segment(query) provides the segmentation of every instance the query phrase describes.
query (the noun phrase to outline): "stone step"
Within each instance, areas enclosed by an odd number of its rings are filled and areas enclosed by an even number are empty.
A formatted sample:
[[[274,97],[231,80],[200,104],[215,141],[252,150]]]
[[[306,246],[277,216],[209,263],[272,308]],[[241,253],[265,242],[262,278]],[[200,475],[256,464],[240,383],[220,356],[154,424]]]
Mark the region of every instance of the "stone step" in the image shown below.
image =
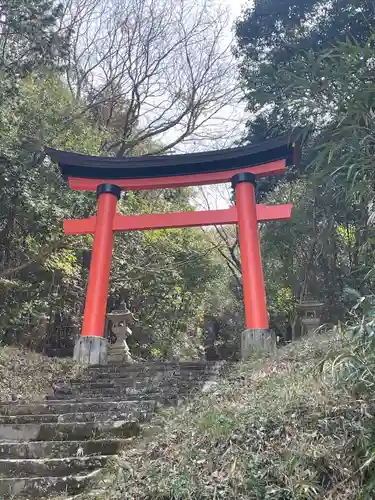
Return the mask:
[[[138,398],[142,399],[146,398],[150,394],[157,394],[165,396],[172,395],[181,392],[189,392],[190,390],[199,389],[201,385],[195,384],[187,384],[179,387],[171,384],[164,385],[155,385],[136,388],[130,387],[113,386],[107,387],[93,387],[89,385],[84,385],[73,390],[72,393],[80,397],[85,394],[91,394],[99,399],[103,396],[109,396],[112,394],[123,395],[125,399],[131,397],[133,400]]]
[[[148,390],[152,390],[155,391],[155,388],[146,389],[142,391],[138,391],[130,394],[126,391],[122,391],[116,388],[108,388],[101,391],[97,389],[91,390],[87,389],[83,390],[78,393],[73,393],[72,397],[78,397],[83,399],[87,399],[91,397],[97,399],[103,397],[116,400],[123,400],[131,397],[140,400],[149,398],[151,393],[154,397],[155,392],[149,393]],[[160,391],[160,397],[167,399],[181,397],[181,398],[200,393],[199,388],[182,388],[178,389],[168,388],[168,389]],[[60,397],[57,394],[56,397]]]
[[[83,383],[76,383],[72,384],[72,391],[79,390],[101,390],[105,391],[109,389],[121,390],[122,392],[129,393],[146,392],[153,392],[159,389],[163,389],[171,387],[176,388],[186,388],[199,386],[205,382],[205,380],[201,378],[194,380],[184,380],[180,381],[172,379],[173,380],[165,380],[157,381],[153,380],[148,383],[140,383],[124,384],[109,380],[101,381],[86,381]]]
[[[194,381],[208,378],[216,375],[215,373],[203,372],[188,372],[184,374],[179,373],[175,374],[166,372],[164,373],[159,373],[154,376],[146,374],[139,376],[129,375],[119,372],[112,375],[106,372],[100,372],[94,376],[85,375],[75,378],[70,381],[72,385],[75,385],[89,382],[96,383],[102,383],[106,382],[124,385],[125,386],[145,385],[153,382],[170,381],[174,381],[177,383],[187,381]]]
[[[12,402],[0,404],[0,498],[54,498],[60,495],[75,495],[86,489],[95,487],[102,474],[101,470],[110,459],[131,444],[136,436],[142,432],[146,437],[155,431],[158,421],[147,422],[158,407],[177,404],[187,396],[199,393],[202,386],[210,377],[214,378],[222,369],[223,364],[201,362],[143,363],[125,365],[121,362],[103,366],[91,367],[70,383],[70,388],[66,385],[44,401],[30,404]]]
[[[103,455],[101,456],[81,457],[29,459],[0,459],[0,477],[6,478],[11,477],[55,477],[79,474],[83,472],[87,473],[104,467],[111,457]]]
[[[173,361],[169,360],[161,361],[154,361],[134,362],[125,364],[122,361],[121,365],[130,369],[157,367],[161,368],[170,367],[192,367],[199,367],[214,366],[219,362],[215,361],[207,361],[203,359],[198,360],[189,360],[185,361],[177,360]],[[92,365],[88,368],[92,369],[107,367],[114,367],[118,366],[118,362],[110,362],[105,365]]]
[[[113,391],[107,394],[99,391],[97,393],[89,392],[75,394],[47,396],[47,400],[49,403],[62,402],[88,403],[101,401],[102,402],[110,401],[111,402],[123,402],[121,403],[135,402],[141,404],[145,401],[155,400],[159,404],[169,406],[178,404],[179,400],[180,399],[176,393],[170,393],[172,394],[165,393],[161,394],[156,392],[150,393],[128,394],[122,394],[117,391]]]
[[[151,363],[137,363],[125,365],[123,362],[115,362],[105,365],[94,365],[89,367],[86,373],[93,375],[98,372],[105,373],[115,373],[121,372],[126,374],[137,373],[150,373],[154,374],[158,372],[177,372],[175,373],[190,371],[209,371],[216,372],[224,366],[223,362],[210,362],[189,362],[171,363],[165,362],[157,363],[159,362]]]
[[[136,421],[119,421],[115,422],[90,422],[74,423],[10,424],[0,424],[0,440],[7,441],[61,441],[84,440],[109,437],[127,438],[133,436],[138,435],[140,431],[140,424]]]
[[[0,415],[6,416],[11,415],[40,415],[55,414],[59,415],[69,413],[104,412],[125,411],[131,411],[137,409],[147,411],[152,410],[160,405],[156,400],[128,401],[98,400],[91,400],[87,402],[79,402],[75,400],[68,401],[60,400],[52,400],[47,403],[42,403],[20,404],[15,402],[5,403],[0,403]]]
[[[63,477],[45,477],[23,478],[4,478],[0,479],[0,498],[4,499],[13,498],[26,498],[30,499],[41,498],[54,498],[57,496],[66,494],[73,495],[80,493],[85,489],[94,486],[100,478],[102,471],[97,469],[89,474]]]
[[[84,422],[95,422],[118,421],[118,420],[127,421],[131,420],[144,421],[150,417],[154,413],[151,411],[146,411],[135,407],[134,409],[124,412],[123,410],[100,412],[69,413],[57,414],[16,415],[12,415],[0,416],[0,424],[18,424],[41,423],[71,423],[75,422],[79,423]]]
[[[115,455],[128,446],[132,444],[134,438],[129,438],[125,439],[103,439],[83,441],[45,441],[23,442],[0,442],[0,459],[12,458],[14,459],[59,458],[73,457],[77,455],[77,451],[81,448],[83,451],[83,456],[100,455]]]

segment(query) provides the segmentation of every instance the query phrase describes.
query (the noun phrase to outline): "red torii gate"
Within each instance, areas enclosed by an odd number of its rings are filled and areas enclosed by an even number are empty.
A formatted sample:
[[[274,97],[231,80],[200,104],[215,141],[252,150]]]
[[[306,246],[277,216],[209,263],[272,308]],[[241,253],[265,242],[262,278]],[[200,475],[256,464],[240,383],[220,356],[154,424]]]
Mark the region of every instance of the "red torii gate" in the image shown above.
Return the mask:
[[[292,204],[268,206],[255,203],[255,183],[257,177],[284,173],[287,165],[293,162],[294,147],[289,137],[283,137],[255,145],[212,152],[165,156],[147,156],[128,158],[93,157],[46,148],[46,152],[59,166],[71,189],[96,191],[98,199],[97,215],[86,219],[64,221],[64,229],[66,234],[94,234],[94,239],[81,337],[75,347],[75,359],[91,364],[106,363],[107,342],[104,338],[104,331],[112,252],[115,231],[124,231],[232,224],[238,224],[243,284],[246,327],[242,340],[243,358],[252,343],[266,345],[270,337],[257,222],[290,219]],[[228,209],[124,216],[116,213],[117,203],[122,190],[144,190],[214,184],[231,182],[235,191],[236,205]]]

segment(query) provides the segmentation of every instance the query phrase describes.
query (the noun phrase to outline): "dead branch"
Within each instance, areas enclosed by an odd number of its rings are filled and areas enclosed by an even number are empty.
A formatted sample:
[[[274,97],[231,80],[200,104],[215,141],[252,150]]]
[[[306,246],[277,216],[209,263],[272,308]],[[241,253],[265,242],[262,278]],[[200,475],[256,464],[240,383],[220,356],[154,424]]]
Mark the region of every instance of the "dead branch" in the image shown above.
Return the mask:
[[[69,85],[75,96],[84,103],[78,113],[91,114],[101,128],[109,131],[110,139],[103,144],[103,150],[118,156],[137,154],[137,147],[151,141],[157,144],[156,152],[168,151],[196,134],[195,141],[205,138],[225,135],[225,125],[211,124],[226,106],[235,105],[240,99],[236,70],[226,32],[228,21],[227,13],[209,0],[197,3],[192,0],[177,2],[170,0],[66,0],[64,25],[73,25],[72,47],[67,78]]]

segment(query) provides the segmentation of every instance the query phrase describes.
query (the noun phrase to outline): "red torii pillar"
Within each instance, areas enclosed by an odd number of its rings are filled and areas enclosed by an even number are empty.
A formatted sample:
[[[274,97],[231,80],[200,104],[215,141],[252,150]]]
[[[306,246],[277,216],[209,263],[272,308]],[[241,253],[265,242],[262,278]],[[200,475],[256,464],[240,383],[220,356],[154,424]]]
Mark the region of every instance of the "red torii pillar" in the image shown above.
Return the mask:
[[[246,359],[251,351],[256,346],[271,352],[276,346],[274,335],[269,329],[269,323],[267,310],[266,295],[261,255],[256,208],[255,191],[255,176],[250,173],[239,173],[232,178],[232,186],[235,191],[236,205],[238,212],[238,226],[243,288],[246,330],[242,332],[241,343],[241,359]]]
[[[117,202],[121,194],[121,188],[111,184],[101,184],[97,190],[98,204],[97,215],[88,284],[82,330],[82,336],[97,336],[102,337],[104,331],[111,263],[114,239],[113,224],[114,218],[116,214]]]
[[[96,217],[80,220],[68,220],[64,222],[64,229],[66,234],[81,234],[94,233],[94,239],[83,322],[82,335],[75,347],[75,359],[93,364],[101,364],[106,362],[106,347],[107,341],[104,337],[104,330],[112,253],[113,249],[114,231],[144,230],[153,229],[202,226],[224,224],[238,224],[243,282],[246,329],[242,336],[242,357],[246,358],[249,349],[253,349],[254,344],[270,350],[274,342],[273,335],[269,330],[263,274],[258,231],[258,221],[284,219],[290,218],[292,206],[290,204],[273,206],[257,205],[255,199],[255,176],[251,173],[244,172],[233,176],[232,183],[236,197],[236,206],[222,210],[124,216],[116,213],[117,202],[120,197],[121,187],[113,184],[100,184],[97,188],[98,205]]]
[[[259,240],[255,195],[255,176],[250,173],[242,173],[233,177],[232,182],[232,186],[235,191],[236,201],[236,205],[238,213],[238,226],[241,262],[245,312],[246,327],[249,329],[268,329],[269,326],[266,302],[266,297]]]
[[[91,364],[107,364],[107,340],[104,336],[110,273],[114,239],[113,223],[117,207],[117,203],[121,195],[121,187],[111,184],[100,184],[97,189],[97,211],[96,222],[89,274],[85,305],[81,338],[76,342],[74,350],[74,359]]]

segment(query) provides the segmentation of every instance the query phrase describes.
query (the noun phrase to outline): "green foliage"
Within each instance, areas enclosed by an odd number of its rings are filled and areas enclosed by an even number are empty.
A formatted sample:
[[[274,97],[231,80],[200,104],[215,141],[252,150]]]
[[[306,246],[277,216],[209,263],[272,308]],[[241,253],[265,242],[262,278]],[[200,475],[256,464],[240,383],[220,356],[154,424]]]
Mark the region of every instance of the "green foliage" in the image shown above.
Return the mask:
[[[63,181],[57,168],[42,156],[41,146],[46,144],[65,149],[97,155],[107,133],[99,131],[79,113],[80,107],[58,75],[47,72],[27,75],[20,83],[17,98],[2,102],[2,152],[6,160],[0,180],[0,208],[2,237],[1,264],[3,276],[17,278],[15,287],[8,284],[1,299],[3,312],[0,328],[6,342],[21,342],[38,349],[46,345],[71,347],[75,335],[79,332],[88,273],[88,257],[92,243],[92,237],[65,238],[62,232],[62,220],[70,218],[87,217],[95,212],[95,199],[93,195],[70,191]],[[135,328],[132,349],[137,355],[146,356],[159,351],[161,357],[180,356],[194,357],[200,354],[199,348],[200,342],[196,336],[208,298],[207,290],[220,276],[222,265],[213,258],[213,251],[203,232],[193,229],[120,234],[116,236],[108,309],[116,307],[125,299],[139,320]],[[170,190],[147,193],[133,193],[119,202],[119,211],[124,214],[192,210],[189,190]],[[21,331],[32,328],[35,314],[47,317],[47,329],[43,334],[37,319],[35,328],[40,330],[41,339],[36,345]]]
[[[28,75],[20,81],[16,97],[2,102],[0,116],[5,119],[0,124],[2,130],[1,149],[5,160],[0,180],[0,203],[2,247],[1,252],[1,273],[5,276],[15,276],[20,284],[17,288],[8,289],[2,297],[2,306],[5,313],[2,317],[1,326],[4,338],[7,342],[18,341],[25,342],[30,329],[38,328],[38,322],[33,326],[34,311],[49,318],[48,330],[40,335],[46,343],[48,331],[52,332],[56,318],[63,316],[71,329],[68,334],[74,334],[74,325],[77,320],[77,299],[82,302],[82,291],[77,294],[82,278],[82,268],[77,247],[70,248],[62,233],[62,219],[73,216],[84,216],[94,208],[94,199],[67,190],[56,167],[43,159],[40,147],[46,143],[63,146],[63,140],[67,140],[67,146],[79,150],[96,152],[101,139],[89,124],[79,120],[67,129],[67,119],[78,109],[68,91],[57,75],[47,73]],[[39,343],[36,348],[44,347]]]
[[[0,340],[7,343],[20,343],[36,350],[64,347],[70,349],[81,326],[92,243],[92,236],[66,238],[61,226],[64,219],[86,217],[95,214],[96,202],[94,193],[82,193],[69,190],[59,171],[42,152],[45,145],[99,156],[118,131],[110,125],[106,127],[98,119],[95,106],[91,106],[87,95],[76,96],[60,71],[72,54],[69,39],[74,26],[67,27],[71,5],[63,5],[47,0],[6,0],[0,3],[1,24],[0,91],[0,304],[2,311],[0,322]],[[113,262],[108,309],[118,307],[125,299],[138,320],[134,328],[132,351],[141,356],[179,356],[194,357],[200,354],[201,339],[197,335],[205,309],[209,307],[208,292],[221,279],[223,267],[213,256],[213,251],[204,233],[196,229],[117,234]],[[125,214],[193,210],[190,190],[159,190],[148,193],[132,193],[119,202],[119,212]],[[149,138],[132,149],[132,154],[146,154],[161,148]],[[120,102],[112,104],[118,110]]]
[[[294,335],[295,315],[286,305],[278,303],[277,296],[280,289],[291,287],[294,301],[297,305],[308,293],[325,303],[324,320],[333,323],[349,314],[344,291],[346,286],[357,289],[363,294],[368,294],[373,287],[373,270],[375,262],[373,247],[373,157],[374,131],[373,108],[374,104],[373,65],[375,58],[373,36],[375,31],[373,2],[344,1],[337,9],[334,3],[328,4],[313,0],[271,2],[257,2],[254,7],[248,9],[237,23],[237,53],[241,70],[243,87],[251,117],[248,123],[246,141],[254,141],[263,139],[284,131],[299,129],[303,142],[302,157],[298,165],[290,169],[281,185],[271,181],[259,183],[258,198],[270,202],[293,202],[293,220],[284,224],[270,225],[262,230],[263,257],[266,262],[265,272],[271,309],[271,321],[276,329],[289,324],[288,338]]]
[[[1,0],[0,5],[1,26],[0,51],[0,72],[16,80],[39,67],[51,66],[55,67],[62,63],[67,54],[70,30],[57,30],[57,24],[61,19],[63,11],[63,5],[49,0]]]
[[[248,9],[237,23],[237,54],[240,59],[244,86],[250,109],[258,111],[258,119],[249,121],[249,136],[269,135],[280,130],[287,130],[294,126],[308,123],[321,126],[325,124],[324,113],[330,113],[341,88],[328,80],[315,79],[310,76],[319,67],[321,54],[332,49],[333,44],[345,42],[349,39],[356,41],[362,47],[373,34],[374,6],[372,1],[344,0],[338,9],[334,3],[325,3],[318,0],[304,0],[303,2],[292,0],[275,1],[269,0],[257,3]],[[310,85],[310,92],[304,88],[304,93],[294,92],[293,88],[305,87],[307,80]],[[320,91],[322,86],[329,90],[329,94]],[[286,73],[290,75],[289,82],[282,77]],[[313,100],[316,106],[303,105]],[[348,78],[353,78],[354,74],[348,71]],[[298,100],[299,106],[295,107]]]
[[[351,291],[358,299],[350,312],[354,323],[349,329],[352,340],[341,353],[332,349],[322,361],[319,366],[321,372],[330,379],[335,381],[336,385],[350,397],[362,401],[365,409],[366,418],[370,418],[370,425],[366,428],[366,432],[362,439],[357,442],[356,455],[360,457],[362,462],[357,471],[361,478],[361,490],[357,497],[362,500],[371,499],[374,491],[375,457],[375,437],[373,432],[374,418],[372,405],[375,386],[375,303],[373,295],[360,297],[358,292]]]

